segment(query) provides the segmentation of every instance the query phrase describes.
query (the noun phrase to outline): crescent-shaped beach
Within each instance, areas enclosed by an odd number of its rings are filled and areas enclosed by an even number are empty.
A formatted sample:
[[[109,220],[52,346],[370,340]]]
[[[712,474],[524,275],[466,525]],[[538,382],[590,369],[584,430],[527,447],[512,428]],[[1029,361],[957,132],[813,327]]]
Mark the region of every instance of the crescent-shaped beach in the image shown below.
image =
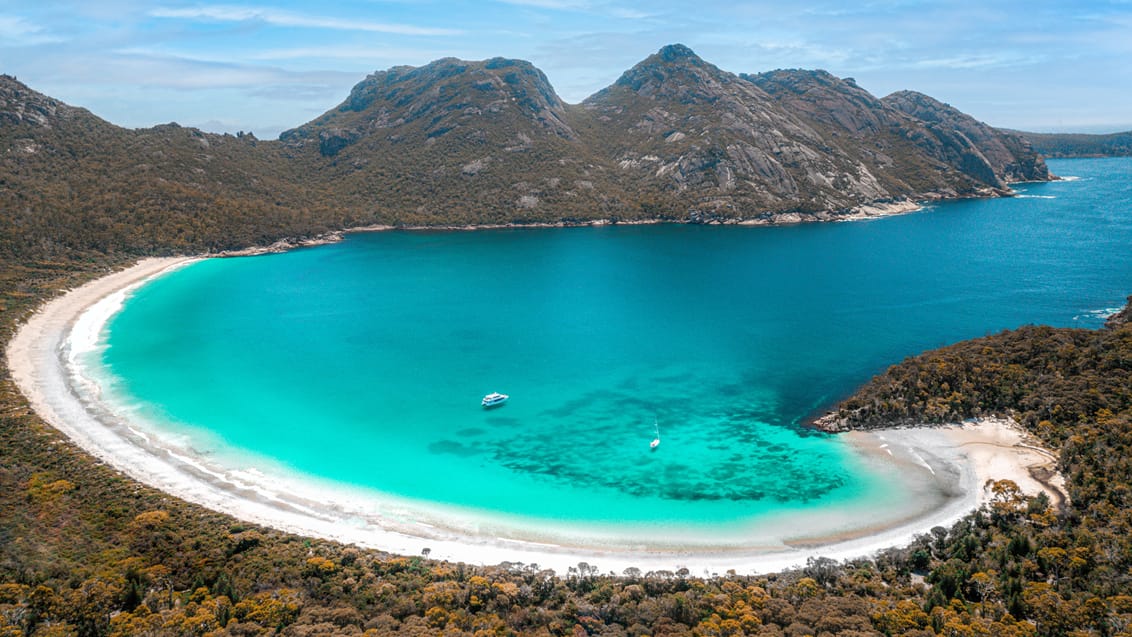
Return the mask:
[[[1013,480],[1025,493],[1047,492],[1056,503],[1065,499],[1057,479],[1035,479],[1053,472],[1056,462],[1051,453],[1029,442],[1019,427],[1009,419],[992,419],[943,427],[899,428],[841,434],[872,461],[889,463],[932,486],[938,506],[878,523],[875,517],[807,527],[813,520],[798,520],[793,532],[769,543],[764,536],[750,545],[721,547],[699,542],[676,543],[662,548],[614,546],[580,532],[560,531],[549,535],[528,527],[462,517],[460,512],[386,498],[376,504],[363,495],[312,481],[301,481],[252,470],[217,466],[208,458],[194,452],[190,441],[163,441],[133,420],[102,403],[76,370],[75,353],[96,343],[100,329],[134,289],[156,276],[194,261],[190,258],[153,258],[89,283],[46,303],[23,324],[6,349],[11,376],[39,415],[89,453],[135,479],[180,498],[261,525],[404,555],[428,554],[431,558],[487,565],[506,562],[538,565],[562,573],[584,561],[602,572],[619,572],[631,566],[646,571],[687,569],[693,574],[770,572],[801,565],[813,557],[844,559],[866,556],[884,548],[907,544],[915,536],[954,522],[988,500],[987,480]]]

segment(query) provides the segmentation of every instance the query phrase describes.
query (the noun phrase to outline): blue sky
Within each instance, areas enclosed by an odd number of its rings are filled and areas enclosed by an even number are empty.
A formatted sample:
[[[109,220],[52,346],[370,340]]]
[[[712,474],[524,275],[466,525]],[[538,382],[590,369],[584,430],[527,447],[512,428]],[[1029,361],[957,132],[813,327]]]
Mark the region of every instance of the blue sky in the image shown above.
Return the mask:
[[[780,68],[819,68],[856,81],[878,97],[903,88],[926,93],[993,125],[1041,131],[1107,132],[1132,129],[1132,0],[858,0],[854,2],[795,1],[555,0],[358,0],[347,2],[203,2],[111,0],[0,1],[0,72],[16,76],[29,86],[123,126],[140,127],[172,121],[217,132],[250,131],[269,139],[336,106],[367,73],[397,65],[420,65],[447,55],[471,60],[500,56],[528,59],[544,71],[562,98],[573,104],[616,80],[620,73],[666,44],[681,42],[726,71],[755,73]]]

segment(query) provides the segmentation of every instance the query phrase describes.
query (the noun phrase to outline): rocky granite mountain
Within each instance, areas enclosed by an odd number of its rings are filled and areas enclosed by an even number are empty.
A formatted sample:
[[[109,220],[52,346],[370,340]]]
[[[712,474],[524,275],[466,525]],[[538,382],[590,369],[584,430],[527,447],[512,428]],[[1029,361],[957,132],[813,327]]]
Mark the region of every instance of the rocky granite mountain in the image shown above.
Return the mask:
[[[824,71],[780,70],[744,77],[764,90],[786,108],[822,134],[826,143],[865,165],[894,196],[951,197],[983,192],[987,189],[1006,190],[1008,182],[1050,178],[1043,162],[1019,140],[1012,139],[939,102],[914,93],[898,93],[880,100],[858,86],[851,78],[840,79]],[[910,104],[917,106],[919,111],[911,112]]]
[[[398,67],[368,76],[339,107],[281,137],[314,165],[314,171],[357,205],[372,208],[374,216],[411,224],[525,222],[529,221],[656,218],[680,220],[782,222],[837,218],[868,206],[916,199],[1003,194],[1010,180],[1043,178],[1044,163],[1018,141],[937,102],[923,109],[928,122],[868,94],[854,84],[821,72],[779,72],[757,76],[737,76],[713,66],[682,45],[669,45],[625,72],[615,83],[575,106],[564,104],[543,74],[527,62],[497,58],[477,63],[445,58],[419,68]],[[399,161],[374,161],[395,156]]]
[[[445,58],[421,67],[398,67],[372,74],[355,86],[342,104],[309,123],[281,134],[281,142],[313,167],[313,173],[357,206],[374,209],[377,216],[395,223],[419,225],[531,222],[564,219],[576,221],[617,217],[629,198],[612,184],[607,164],[596,158],[574,128],[569,106],[557,96],[544,74],[528,62],[499,58],[476,62]]]
[[[772,219],[777,215],[821,215],[892,197],[867,167],[824,141],[822,135],[754,84],[705,62],[686,47],[672,44],[628,70],[614,84],[585,100],[581,105],[593,118],[585,132],[615,165],[622,180],[658,199],[667,213],[701,219]]]
[[[1020,136],[993,128],[950,106],[921,93],[913,91],[900,91],[884,98],[884,102],[924,123],[939,142],[939,151],[951,163],[958,166],[966,173],[978,177],[986,182],[997,181],[996,187],[1005,187],[1008,182],[1049,180],[1050,175],[1044,161],[1035,154],[1030,143]]]
[[[879,100],[853,82],[819,71],[778,71],[756,75],[737,75],[721,70],[681,45],[670,45],[632,67],[613,84],[575,106],[561,101],[542,72],[527,62],[500,58],[474,62],[445,58],[420,67],[396,67],[367,76],[338,107],[270,142],[245,135],[213,135],[171,124],[136,130],[123,129],[30,89],[9,76],[0,76],[0,206],[11,213],[0,219],[0,250],[6,253],[100,246],[132,252],[219,250],[371,223],[420,226],[657,219],[699,222],[794,222],[838,218],[877,206],[906,205],[920,199],[1006,195],[1009,181],[1050,178],[1044,163],[1020,136],[994,129],[926,96],[905,91]]]

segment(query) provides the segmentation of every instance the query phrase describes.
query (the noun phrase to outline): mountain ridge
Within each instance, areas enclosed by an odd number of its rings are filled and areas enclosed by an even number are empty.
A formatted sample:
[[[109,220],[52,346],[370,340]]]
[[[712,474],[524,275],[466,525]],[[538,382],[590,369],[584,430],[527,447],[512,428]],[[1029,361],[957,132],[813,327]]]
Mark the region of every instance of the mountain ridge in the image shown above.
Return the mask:
[[[821,71],[782,70],[752,75],[723,71],[683,45],[673,43],[647,57],[578,105],[562,101],[543,72],[529,62],[496,57],[475,62],[445,57],[420,67],[398,66],[369,74],[335,107],[273,140],[207,133],[171,124],[144,129],[124,129],[28,88],[10,76],[0,76],[0,175],[5,179],[0,201],[18,213],[0,223],[12,237],[1,249],[46,242],[72,247],[107,245],[133,253],[228,250],[357,226],[443,226],[644,221],[779,223],[839,219],[876,205],[904,207],[925,199],[1009,195],[1010,180],[1051,178],[1044,163],[1020,136],[993,129],[936,100],[910,92],[878,99],[849,80]],[[77,228],[44,238],[59,223]]]

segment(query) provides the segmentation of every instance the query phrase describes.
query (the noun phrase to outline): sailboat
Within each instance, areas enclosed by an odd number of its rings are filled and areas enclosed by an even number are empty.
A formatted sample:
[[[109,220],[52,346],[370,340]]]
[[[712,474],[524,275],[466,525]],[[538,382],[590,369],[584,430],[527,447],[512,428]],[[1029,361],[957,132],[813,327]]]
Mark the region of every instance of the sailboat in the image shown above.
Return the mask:
[[[656,433],[656,437],[651,441],[650,446],[650,450],[655,450],[660,444],[660,438],[658,424],[654,417],[654,426]]]

